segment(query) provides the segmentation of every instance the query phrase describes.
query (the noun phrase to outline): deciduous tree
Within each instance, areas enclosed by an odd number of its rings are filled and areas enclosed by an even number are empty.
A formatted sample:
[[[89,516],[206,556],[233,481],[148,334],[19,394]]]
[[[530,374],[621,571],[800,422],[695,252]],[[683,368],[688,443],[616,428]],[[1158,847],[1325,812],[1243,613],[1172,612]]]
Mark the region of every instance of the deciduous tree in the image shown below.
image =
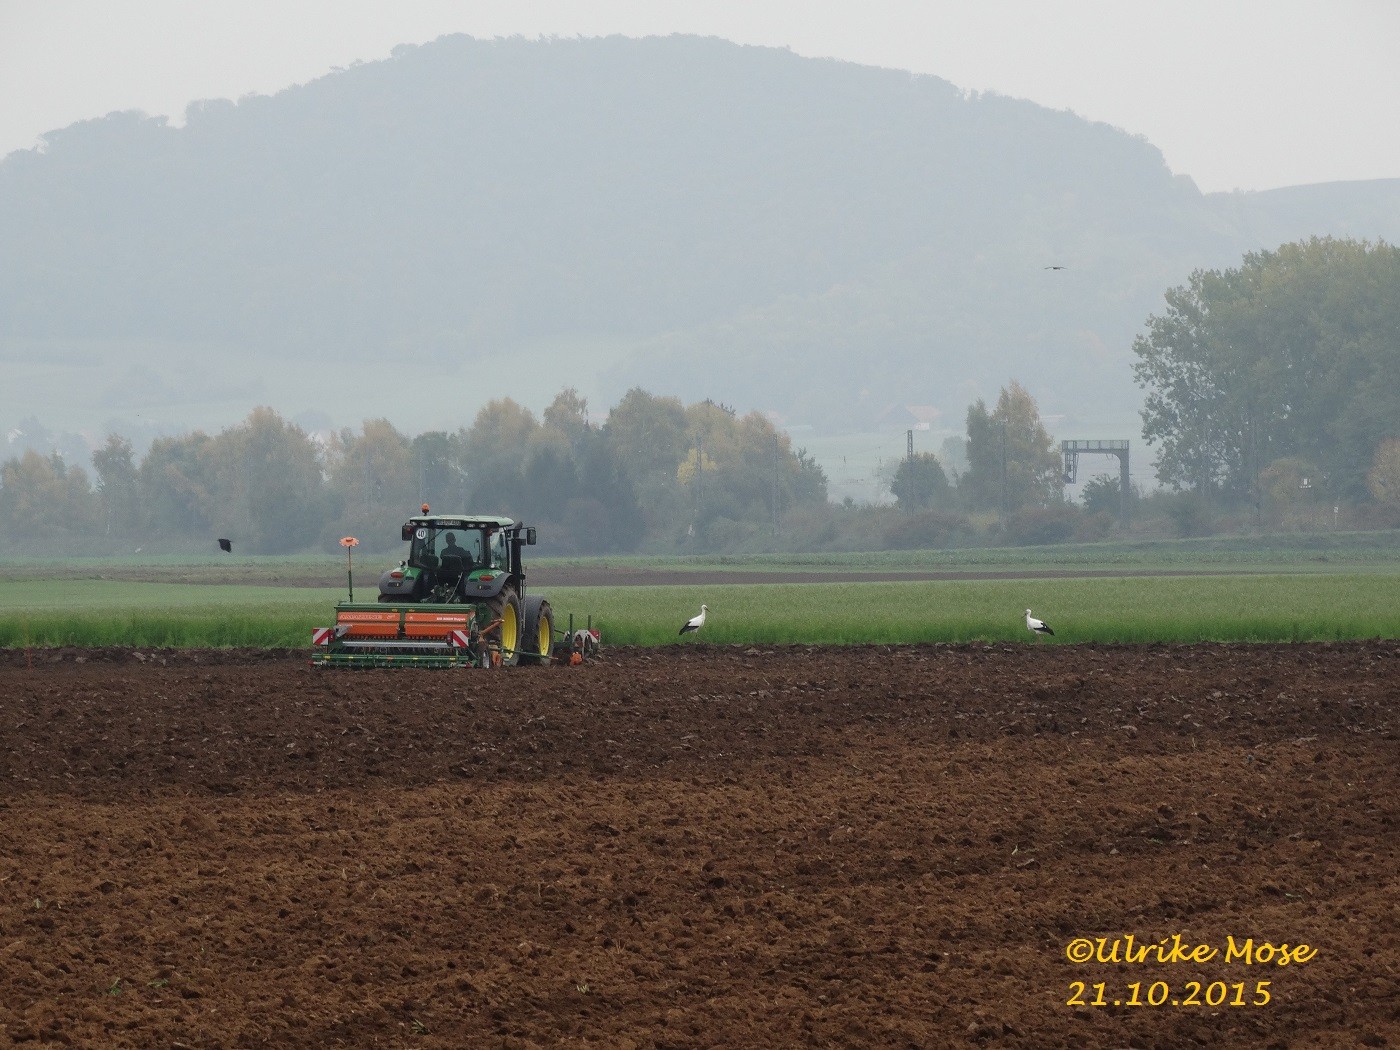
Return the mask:
[[[237,532],[249,550],[264,553],[283,553],[304,549],[319,537],[330,507],[326,496],[320,451],[305,431],[284,419],[270,407],[258,407],[242,423],[220,434],[201,450],[211,469],[210,521],[222,531]]]
[[[1159,447],[1158,477],[1176,488],[1221,489],[1240,498],[1260,499],[1259,474],[1266,463],[1297,457],[1319,465],[1319,486],[1334,497],[1365,497],[1365,473],[1379,444],[1400,417],[1400,265],[1400,250],[1385,244],[1316,238],[1245,256],[1239,269],[1195,272],[1186,285],[1167,291],[1165,313],[1148,318],[1147,331],[1134,342],[1136,382],[1147,390],[1143,412],[1144,436]]]
[[[1388,438],[1381,443],[1377,450],[1367,476],[1368,489],[1376,501],[1388,507],[1400,507],[1400,438]]]
[[[86,472],[81,467],[69,467],[57,452],[44,456],[29,448],[20,457],[7,460],[0,468],[0,529],[13,538],[22,541],[25,547],[40,553],[53,538],[92,532],[95,524],[95,503]]]
[[[1060,457],[1053,438],[1042,424],[1035,400],[1019,383],[1013,381],[1000,392],[995,410],[989,411],[982,399],[969,408],[967,419],[967,443],[968,469],[959,479],[959,492],[973,509],[997,509],[1004,515],[1028,505],[1042,506],[1058,500],[1063,488]]]
[[[473,489],[480,489],[482,480],[488,478],[502,479],[522,472],[530,446],[539,431],[539,424],[534,414],[509,397],[491,401],[479,410],[472,423],[461,435],[462,467]]]
[[[587,401],[579,395],[576,389],[570,387],[561,391],[543,412],[543,424],[548,440],[562,441],[571,454],[577,452],[590,429],[587,411]]]
[[[687,433],[687,414],[680,400],[673,397],[659,397],[633,387],[610,411],[604,428],[611,446],[623,466],[640,486],[660,474],[673,475],[677,465],[691,446]]]
[[[397,541],[396,526],[416,510],[421,501],[422,475],[412,441],[385,419],[365,420],[359,434],[347,427],[337,434],[327,450],[328,491],[339,513],[341,534],[348,532],[358,538],[371,550]]]
[[[152,532],[164,535],[187,535],[207,532],[211,525],[213,479],[211,465],[205,452],[212,439],[201,431],[177,437],[164,437],[154,440],[142,460],[138,473],[142,521]]]
[[[93,453],[92,460],[98,481],[97,492],[100,503],[104,531],[127,534],[139,526],[138,513],[139,509],[138,474],[133,458],[133,448],[129,439],[112,433],[103,446]]]
[[[914,511],[946,506],[950,500],[951,490],[947,476],[938,458],[930,453],[919,453],[901,461],[895,472],[890,488],[901,510]]]

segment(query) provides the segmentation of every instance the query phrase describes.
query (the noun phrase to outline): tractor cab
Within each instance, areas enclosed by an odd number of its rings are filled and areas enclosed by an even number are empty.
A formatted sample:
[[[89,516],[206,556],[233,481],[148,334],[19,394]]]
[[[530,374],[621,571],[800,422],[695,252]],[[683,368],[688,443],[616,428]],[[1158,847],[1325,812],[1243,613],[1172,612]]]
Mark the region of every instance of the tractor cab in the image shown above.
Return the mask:
[[[447,604],[480,600],[513,581],[516,592],[523,593],[524,576],[519,547],[535,541],[535,529],[525,528],[510,518],[475,516],[441,516],[424,514],[409,519],[401,528],[401,538],[409,544],[407,557],[395,568],[382,574],[379,584],[379,602],[394,602]]]
[[[489,543],[483,543],[483,530],[452,526],[440,528],[428,525],[420,525],[404,530],[409,532],[410,548],[406,565],[431,572],[454,570],[458,573],[488,564],[482,548],[489,548]]]

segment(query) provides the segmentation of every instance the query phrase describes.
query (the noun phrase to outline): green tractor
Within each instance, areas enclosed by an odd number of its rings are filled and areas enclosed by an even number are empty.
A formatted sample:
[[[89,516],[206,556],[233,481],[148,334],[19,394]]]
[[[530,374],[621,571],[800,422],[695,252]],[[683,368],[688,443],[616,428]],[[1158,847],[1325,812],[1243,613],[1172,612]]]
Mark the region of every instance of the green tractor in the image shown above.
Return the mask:
[[[554,616],[549,602],[542,596],[527,594],[521,548],[536,543],[536,530],[506,517],[457,514],[433,515],[425,503],[421,515],[410,518],[401,528],[401,538],[409,544],[407,557],[380,576],[377,603],[339,602],[335,628],[317,628],[313,633],[313,666],[507,666],[546,663],[554,656]]]

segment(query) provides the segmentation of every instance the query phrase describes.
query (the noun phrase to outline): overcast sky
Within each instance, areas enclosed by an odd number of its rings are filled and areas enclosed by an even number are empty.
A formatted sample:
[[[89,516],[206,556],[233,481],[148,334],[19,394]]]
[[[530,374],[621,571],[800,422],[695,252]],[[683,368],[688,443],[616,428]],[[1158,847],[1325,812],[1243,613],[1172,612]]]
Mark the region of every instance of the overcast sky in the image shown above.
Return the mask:
[[[43,132],[123,108],[168,115],[177,123],[191,100],[272,93],[349,64],[386,57],[393,47],[459,31],[477,37],[692,33],[791,49],[796,53],[935,74],[965,89],[1000,92],[1107,122],[1144,137],[1161,149],[1173,171],[1191,176],[1202,190],[1257,189],[1338,180],[1400,177],[1400,3],[1395,0],[670,0],[398,0],[0,0],[0,154],[34,145]]]

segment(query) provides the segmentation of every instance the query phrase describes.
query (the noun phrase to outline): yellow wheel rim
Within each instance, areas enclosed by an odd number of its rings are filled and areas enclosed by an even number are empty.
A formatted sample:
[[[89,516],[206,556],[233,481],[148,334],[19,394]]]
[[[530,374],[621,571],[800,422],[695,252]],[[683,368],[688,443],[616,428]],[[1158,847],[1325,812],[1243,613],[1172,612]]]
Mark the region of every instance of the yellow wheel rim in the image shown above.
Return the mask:
[[[552,626],[547,617],[542,614],[539,619],[537,644],[538,642],[537,652],[542,656],[549,656],[552,639]]]
[[[501,645],[503,650],[508,653],[516,650],[518,645],[519,628],[515,608],[512,604],[507,603],[502,611],[501,638]]]

